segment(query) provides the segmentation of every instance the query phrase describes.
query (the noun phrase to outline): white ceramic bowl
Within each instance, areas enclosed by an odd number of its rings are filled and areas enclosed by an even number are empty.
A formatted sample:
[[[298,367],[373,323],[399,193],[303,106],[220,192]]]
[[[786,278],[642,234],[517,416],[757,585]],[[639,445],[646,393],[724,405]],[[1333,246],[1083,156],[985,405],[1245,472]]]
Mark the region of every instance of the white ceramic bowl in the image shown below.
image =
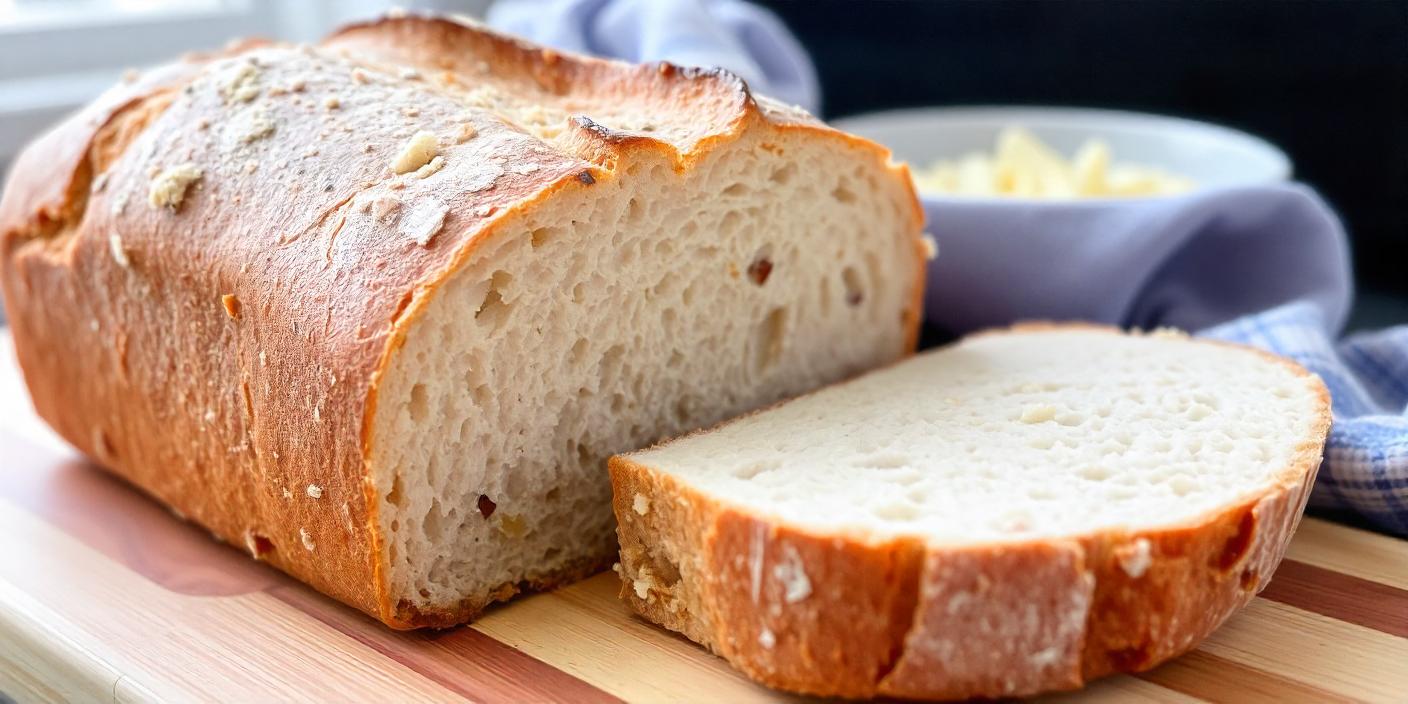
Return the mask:
[[[891,148],[896,158],[920,167],[975,151],[991,153],[1001,129],[1021,125],[1069,158],[1083,141],[1096,136],[1109,144],[1114,162],[1155,167],[1190,178],[1199,186],[1194,192],[1142,197],[1053,199],[920,193],[930,229],[938,243],[939,256],[929,264],[925,319],[937,329],[959,334],[1025,319],[1083,319],[1129,326],[1172,324],[1196,330],[1219,321],[1168,317],[1159,307],[1171,296],[1188,294],[1177,287],[1149,296],[1143,288],[1177,265],[1186,279],[1204,276],[1238,280],[1238,258],[1204,255],[1196,264],[1182,258],[1193,227],[1206,227],[1200,218],[1210,214],[1237,215],[1238,202],[1264,209],[1268,199],[1255,190],[1284,188],[1292,168],[1285,154],[1263,140],[1228,128],[1182,119],[1115,111],[1057,108],[992,107],[988,108],[927,108],[871,114],[835,121],[837,128],[863,135]],[[1306,256],[1310,250],[1294,247],[1281,250],[1284,256]],[[1203,281],[1197,291],[1218,291],[1216,282]],[[1316,268],[1302,262],[1286,267],[1300,271]],[[1248,238],[1224,237],[1220,241],[1244,242]],[[1294,276],[1284,283],[1294,288]]]
[[[1200,189],[1268,184],[1287,180],[1292,172],[1291,162],[1282,151],[1260,138],[1230,128],[1181,118],[1108,110],[1047,107],[954,107],[907,109],[866,114],[833,121],[836,127],[871,139],[889,147],[901,159],[921,169],[940,159],[951,159],[975,151],[992,153],[998,133],[1008,126],[1022,126],[1069,158],[1085,140],[1096,136],[1109,144],[1115,162],[1157,167],[1194,180]],[[975,197],[925,193],[926,198],[959,198],[978,201]],[[1029,200],[1003,197],[994,200]]]

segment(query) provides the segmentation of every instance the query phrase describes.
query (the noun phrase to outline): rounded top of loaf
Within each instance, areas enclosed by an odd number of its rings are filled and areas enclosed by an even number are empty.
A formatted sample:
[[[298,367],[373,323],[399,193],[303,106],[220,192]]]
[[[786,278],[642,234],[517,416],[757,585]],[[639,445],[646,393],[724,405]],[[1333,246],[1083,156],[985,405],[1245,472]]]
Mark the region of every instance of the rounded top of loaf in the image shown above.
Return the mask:
[[[404,14],[344,26],[317,45],[292,47],[259,40],[236,40],[220,51],[186,54],[181,60],[130,77],[30,144],[15,161],[0,206],[0,234],[27,239],[59,231],[81,219],[88,191],[137,134],[105,135],[122,115],[165,96],[181,103],[181,96],[170,94],[227,69],[230,62],[251,61],[278,68],[295,54],[328,61],[327,69],[344,69],[340,85],[330,85],[336,95],[318,95],[325,106],[376,93],[378,83],[464,103],[467,108],[484,110],[497,122],[531,134],[552,151],[610,170],[631,153],[654,152],[669,155],[682,170],[713,144],[736,138],[751,125],[782,129],[801,128],[871,150],[879,158],[888,159],[889,151],[869,141],[833,130],[800,109],[752,94],[742,79],[724,69],[683,67],[664,62],[637,65],[557,51],[489,30],[466,19]],[[235,103],[257,104],[303,92],[289,87],[310,84],[291,75],[288,86],[263,86],[255,75]],[[308,150],[274,137],[272,151],[292,162]],[[218,124],[229,111],[214,110],[196,119]],[[537,178],[535,188],[548,188],[549,179]],[[895,165],[896,173],[908,180],[904,165]],[[351,133],[360,134],[363,128],[353,120]],[[916,196],[915,218],[922,218]],[[402,107],[414,110],[414,98]]]

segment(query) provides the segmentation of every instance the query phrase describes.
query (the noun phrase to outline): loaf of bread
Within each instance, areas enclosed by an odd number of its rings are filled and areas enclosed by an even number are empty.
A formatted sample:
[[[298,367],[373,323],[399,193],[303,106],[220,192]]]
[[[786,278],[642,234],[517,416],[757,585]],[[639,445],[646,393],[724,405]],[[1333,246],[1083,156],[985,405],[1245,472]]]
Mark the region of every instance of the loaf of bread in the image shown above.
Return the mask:
[[[659,65],[634,66],[559,53],[449,20],[406,16],[346,27],[315,47],[246,43],[149,72],[124,83],[29,147],[17,161],[0,205],[5,300],[21,365],[38,412],[77,448],[223,539],[395,627],[451,626],[524,589],[546,587],[607,567],[616,551],[605,458],[897,360],[915,345],[924,265],[921,215],[907,172],[875,144],[831,130],[802,112],[753,95],[728,72]]]
[[[1320,380],[1292,363],[1254,350],[1167,334],[1125,335],[1088,327],[1033,326],[977,337],[659,447],[611,459],[624,597],[642,615],[707,646],[753,678],[774,687],[826,696],[930,698],[1006,697],[1073,688],[1109,672],[1145,670],[1192,648],[1267,584],[1283,554],[1319,465],[1330,420],[1329,395]]]

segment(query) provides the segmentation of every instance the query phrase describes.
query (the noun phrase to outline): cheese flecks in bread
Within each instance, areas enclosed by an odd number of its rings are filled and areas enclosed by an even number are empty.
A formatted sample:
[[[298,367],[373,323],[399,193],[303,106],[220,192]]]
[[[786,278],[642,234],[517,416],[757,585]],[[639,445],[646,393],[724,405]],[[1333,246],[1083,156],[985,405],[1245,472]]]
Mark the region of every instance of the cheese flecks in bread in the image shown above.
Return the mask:
[[[753,678],[776,687],[826,696],[940,698],[1019,696],[1071,688],[1110,672],[1146,670],[1195,646],[1269,581],[1289,541],[1319,464],[1330,419],[1328,394],[1319,379],[1292,363],[1255,350],[1164,333],[1126,334],[1094,327],[1035,325],[985,334],[695,434],[610,460],[619,528],[621,577],[626,586],[649,574],[649,600],[628,588],[622,594],[640,614],[710,647]],[[646,515],[632,509],[644,500],[653,508]]]
[[[444,157],[440,156],[436,156],[424,165],[418,168],[413,174],[418,178],[426,178],[440,171],[444,166]]]
[[[573,580],[607,565],[615,551],[605,459],[897,360],[915,345],[924,270],[920,209],[903,171],[882,148],[748,93],[741,81],[724,72],[667,65],[633,66],[561,54],[444,20],[409,17],[350,26],[318,46],[302,48],[252,42],[150,71],[111,92],[21,155],[0,205],[5,303],[38,412],[81,451],[263,560],[397,628],[454,625],[517,593]],[[790,583],[801,604],[817,598],[815,578],[768,564],[764,584]],[[640,583],[647,596],[675,608],[651,585],[674,577],[664,568]],[[146,192],[153,207],[123,207]]]
[[[395,174],[403,174],[415,171],[428,164],[436,156],[438,149],[438,139],[434,133],[422,130],[416,133],[404,144],[390,166]]]
[[[150,205],[157,208],[179,209],[185,199],[188,189],[203,177],[203,170],[192,163],[184,163],[167,169],[158,173],[150,184],[148,195]]]
[[[239,61],[226,71],[225,82],[220,90],[227,101],[236,103],[249,102],[259,95],[259,67],[252,61]]]

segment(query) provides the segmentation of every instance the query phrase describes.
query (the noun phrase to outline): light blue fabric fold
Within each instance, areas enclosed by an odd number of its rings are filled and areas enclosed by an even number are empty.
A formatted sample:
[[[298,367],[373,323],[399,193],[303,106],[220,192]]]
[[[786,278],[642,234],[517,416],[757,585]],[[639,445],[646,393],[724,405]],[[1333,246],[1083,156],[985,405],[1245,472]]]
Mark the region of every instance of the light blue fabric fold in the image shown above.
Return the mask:
[[[772,13],[740,0],[513,0],[492,4],[487,19],[492,26],[561,49],[638,62],[666,60],[684,66],[723,67],[741,76],[754,91],[815,112],[819,106],[819,89],[815,70],[801,45]]]
[[[1018,319],[1089,320],[1129,327],[1172,326],[1192,331],[1300,298],[1320,309],[1326,335],[1336,333],[1345,321],[1352,295],[1347,241],[1337,218],[1312,189],[1295,184],[1200,191],[1183,196],[1136,200],[1071,201],[1021,204],[996,200],[924,199],[930,227],[940,245],[940,255],[931,265],[927,302],[929,321],[956,335]]]
[[[1183,196],[1131,201],[1077,201],[1057,205],[1000,203],[928,198],[923,202],[941,253],[930,267],[926,322],[956,334],[1024,319],[1089,320],[1131,327],[1172,326],[1258,346],[1294,359],[1325,379],[1333,398],[1334,424],[1312,499],[1313,506],[1352,510],[1383,530],[1408,536],[1408,325],[1336,341],[1349,309],[1352,287],[1346,236],[1337,217],[1314,190],[1300,183],[1194,192]],[[802,47],[772,14],[736,0],[500,0],[490,12],[490,23],[552,46],[635,61],[668,60],[687,65],[719,65],[739,73],[755,91],[815,110],[820,100],[815,73]]]

